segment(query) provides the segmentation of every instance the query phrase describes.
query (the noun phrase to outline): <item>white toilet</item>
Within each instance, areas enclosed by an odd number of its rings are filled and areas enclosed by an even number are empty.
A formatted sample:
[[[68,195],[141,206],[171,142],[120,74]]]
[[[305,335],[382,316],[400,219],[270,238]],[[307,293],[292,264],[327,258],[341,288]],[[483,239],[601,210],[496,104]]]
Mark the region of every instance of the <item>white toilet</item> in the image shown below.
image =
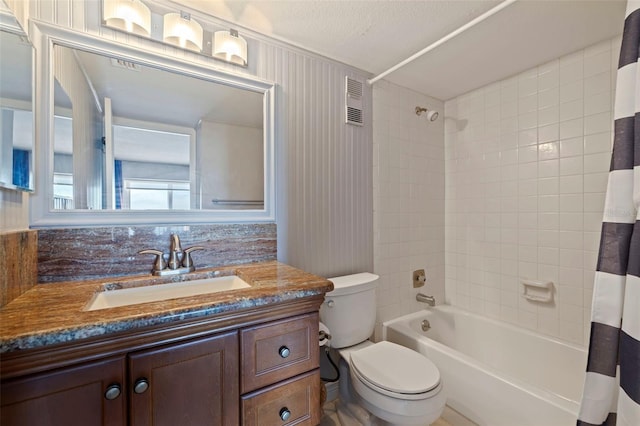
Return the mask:
[[[428,425],[440,417],[445,406],[446,398],[443,391],[438,369],[431,361],[421,354],[405,347],[386,341],[375,343],[368,340],[374,330],[376,313],[376,299],[375,290],[379,276],[369,273],[361,273],[329,279],[334,283],[334,290],[326,294],[325,301],[320,308],[320,319],[329,328],[331,335],[330,345],[340,353],[340,398],[343,403],[354,403],[365,409],[374,416],[392,425]]]

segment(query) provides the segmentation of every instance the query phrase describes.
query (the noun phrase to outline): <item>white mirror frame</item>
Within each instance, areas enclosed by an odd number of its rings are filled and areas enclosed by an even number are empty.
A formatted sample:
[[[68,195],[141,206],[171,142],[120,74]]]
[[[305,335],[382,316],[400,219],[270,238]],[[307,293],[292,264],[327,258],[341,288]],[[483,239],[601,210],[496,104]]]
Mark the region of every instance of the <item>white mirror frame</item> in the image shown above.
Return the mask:
[[[203,65],[162,55],[36,20],[30,22],[36,52],[35,81],[35,119],[37,124],[35,134],[36,143],[35,168],[38,172],[36,184],[37,192],[31,196],[30,226],[34,228],[159,224],[236,223],[275,222],[275,92],[275,84],[247,76],[226,73]],[[145,210],[141,211],[121,210],[52,210],[53,188],[53,151],[50,144],[53,139],[53,112],[54,104],[53,49],[53,45],[61,45],[94,53],[112,56],[181,74],[264,94],[264,152],[265,166],[264,189],[264,205],[262,209],[252,210]]]

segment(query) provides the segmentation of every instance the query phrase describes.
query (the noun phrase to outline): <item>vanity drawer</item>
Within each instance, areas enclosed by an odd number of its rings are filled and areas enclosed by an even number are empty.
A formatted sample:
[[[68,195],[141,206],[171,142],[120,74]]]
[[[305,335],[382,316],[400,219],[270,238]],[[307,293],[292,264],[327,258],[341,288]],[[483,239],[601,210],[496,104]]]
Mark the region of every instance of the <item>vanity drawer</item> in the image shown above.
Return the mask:
[[[242,374],[241,393],[246,393],[319,367],[318,332],[319,317],[316,312],[241,330]]]
[[[320,377],[319,368],[308,373],[242,397],[241,407],[242,411],[242,425],[246,426],[259,425],[271,425],[275,426],[292,425],[310,425],[314,426],[320,424],[321,412],[319,404],[320,398]]]

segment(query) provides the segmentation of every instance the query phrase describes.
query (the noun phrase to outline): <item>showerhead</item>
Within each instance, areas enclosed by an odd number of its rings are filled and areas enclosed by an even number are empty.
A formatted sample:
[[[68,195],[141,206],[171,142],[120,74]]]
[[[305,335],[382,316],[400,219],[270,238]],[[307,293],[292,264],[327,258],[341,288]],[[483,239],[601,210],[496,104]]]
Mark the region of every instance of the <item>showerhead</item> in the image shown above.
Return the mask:
[[[428,110],[427,108],[417,106],[416,105],[415,110],[416,115],[420,116],[423,112],[427,112],[427,118],[428,120],[433,122],[434,121],[438,118],[439,113],[436,111],[432,110]]]

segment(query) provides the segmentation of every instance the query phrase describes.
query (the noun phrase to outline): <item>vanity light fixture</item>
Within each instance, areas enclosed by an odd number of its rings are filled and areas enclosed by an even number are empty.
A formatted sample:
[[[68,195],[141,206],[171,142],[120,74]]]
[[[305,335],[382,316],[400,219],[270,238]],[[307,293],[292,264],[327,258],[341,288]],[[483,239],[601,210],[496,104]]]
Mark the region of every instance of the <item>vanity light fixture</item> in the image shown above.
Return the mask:
[[[239,36],[237,30],[232,29],[229,31],[218,31],[213,34],[213,48],[212,55],[216,58],[239,65],[246,66],[247,64],[247,42],[243,37]]]
[[[105,25],[113,28],[143,36],[149,37],[151,30],[151,13],[149,8],[139,0],[103,0],[103,15]]]
[[[202,52],[203,42],[203,28],[199,23],[192,19],[189,13],[179,12],[181,13],[168,13],[164,15],[163,36],[163,41],[177,46],[183,48],[198,52]]]
[[[203,25],[191,17],[190,13],[182,11],[163,14],[167,10],[155,5],[152,1],[145,0],[146,4],[141,0],[102,0],[103,6],[103,25],[108,27],[195,52],[210,57],[245,67],[247,66],[247,42],[235,29],[214,31],[205,20]]]

